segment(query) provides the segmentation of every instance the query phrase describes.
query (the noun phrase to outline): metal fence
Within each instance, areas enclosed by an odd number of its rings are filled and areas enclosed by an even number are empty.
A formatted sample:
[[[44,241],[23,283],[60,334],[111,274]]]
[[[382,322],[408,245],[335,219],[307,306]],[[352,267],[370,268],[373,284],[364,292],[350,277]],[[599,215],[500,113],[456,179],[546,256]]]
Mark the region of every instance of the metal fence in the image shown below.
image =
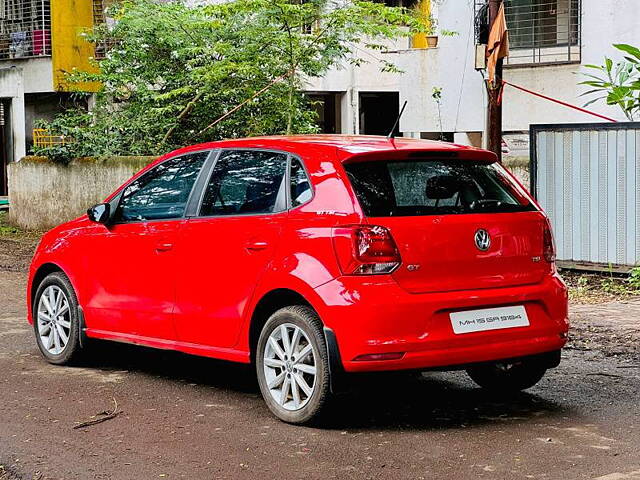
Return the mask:
[[[531,191],[551,218],[555,234],[558,260],[565,266],[623,269],[640,263],[640,122],[630,123],[531,125],[530,130],[531,166]]]
[[[0,0],[0,59],[46,56],[51,54],[51,23],[50,4],[49,0]]]

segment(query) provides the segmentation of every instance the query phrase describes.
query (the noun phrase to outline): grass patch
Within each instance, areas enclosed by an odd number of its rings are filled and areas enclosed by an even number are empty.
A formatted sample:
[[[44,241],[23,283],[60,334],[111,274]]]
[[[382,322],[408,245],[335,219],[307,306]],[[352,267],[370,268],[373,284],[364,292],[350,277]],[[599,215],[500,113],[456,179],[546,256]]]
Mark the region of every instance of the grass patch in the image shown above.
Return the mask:
[[[639,272],[635,269],[628,275],[609,273],[579,272],[567,270],[563,270],[561,274],[569,288],[569,298],[573,303],[590,304],[600,303],[612,301],[623,301],[636,296],[640,296]]]
[[[18,239],[23,238],[30,238],[37,237],[41,236],[42,232],[23,230],[8,223],[8,211],[0,211],[0,238]]]

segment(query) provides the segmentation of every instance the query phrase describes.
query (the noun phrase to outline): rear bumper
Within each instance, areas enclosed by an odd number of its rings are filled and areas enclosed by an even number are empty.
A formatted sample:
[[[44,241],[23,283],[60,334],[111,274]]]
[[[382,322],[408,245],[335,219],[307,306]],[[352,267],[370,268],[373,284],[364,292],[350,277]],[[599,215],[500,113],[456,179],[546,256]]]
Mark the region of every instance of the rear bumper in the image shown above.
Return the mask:
[[[540,284],[504,288],[422,294],[409,294],[388,276],[362,278],[352,277],[341,277],[317,288],[318,294],[328,302],[322,314],[325,324],[334,332],[341,365],[345,371],[354,372],[441,368],[531,355],[558,350],[564,346],[569,326],[567,310],[567,289],[558,275],[547,276]],[[453,333],[449,315],[453,311],[497,307],[510,305],[525,305],[530,326],[460,334]],[[402,353],[402,358],[383,360],[360,360],[361,355]]]

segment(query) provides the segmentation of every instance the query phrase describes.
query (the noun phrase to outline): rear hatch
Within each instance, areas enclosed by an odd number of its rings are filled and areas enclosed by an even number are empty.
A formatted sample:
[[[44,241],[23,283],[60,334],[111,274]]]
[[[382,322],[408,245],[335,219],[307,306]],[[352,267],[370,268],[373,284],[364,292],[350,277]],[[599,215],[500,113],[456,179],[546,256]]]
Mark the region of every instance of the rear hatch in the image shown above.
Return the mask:
[[[412,293],[436,292],[513,286],[540,282],[551,270],[551,265],[544,257],[544,232],[547,224],[544,216],[531,201],[527,193],[514,181],[500,164],[490,161],[430,157],[426,158],[405,154],[403,158],[396,155],[375,159],[355,157],[346,162],[344,166],[368,222],[388,228],[402,256],[402,264],[392,275],[403,288]]]

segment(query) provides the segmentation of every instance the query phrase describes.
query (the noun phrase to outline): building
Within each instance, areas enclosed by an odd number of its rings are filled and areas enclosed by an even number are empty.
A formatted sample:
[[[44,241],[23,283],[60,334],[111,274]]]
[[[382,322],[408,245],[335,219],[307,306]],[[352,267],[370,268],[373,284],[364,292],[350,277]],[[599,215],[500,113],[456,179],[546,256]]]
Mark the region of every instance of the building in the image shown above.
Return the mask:
[[[93,68],[90,61],[94,54],[92,45],[83,39],[82,32],[93,27],[95,21],[101,21],[103,15],[102,0],[0,0],[0,195],[6,195],[6,166],[8,162],[18,160],[27,153],[31,145],[34,120],[38,118],[50,118],[72,101],[71,87],[65,82],[65,73],[77,68],[88,70]]]
[[[388,52],[368,52],[357,49],[353,52],[370,62],[359,69],[348,65],[330,72],[323,78],[310,81],[307,88],[321,103],[322,128],[328,132],[376,134],[388,133],[404,101],[408,102],[399,127],[403,135],[426,138],[443,138],[465,144],[482,145],[485,127],[486,95],[482,72],[475,69],[476,46],[474,20],[477,11],[485,2],[481,0],[424,0],[426,9],[431,9],[439,27],[458,33],[452,37],[440,37],[437,48],[415,48],[410,39],[402,39],[391,45]],[[611,45],[617,43],[640,45],[640,14],[636,0],[505,0],[506,14],[510,37],[511,55],[505,63],[504,78],[509,82],[579,106],[588,100],[580,95],[589,88],[579,85],[585,64],[602,64],[605,55],[614,58],[620,54]],[[530,123],[571,123],[601,121],[596,118],[542,99],[507,86],[504,93],[503,121],[504,137],[513,154],[528,156],[528,132]],[[619,109],[597,102],[588,108],[624,122],[625,118]],[[403,74],[380,73],[378,60],[383,57],[403,69]],[[432,97],[434,87],[443,89],[440,110]],[[396,0],[384,0],[391,5],[398,5]]]

